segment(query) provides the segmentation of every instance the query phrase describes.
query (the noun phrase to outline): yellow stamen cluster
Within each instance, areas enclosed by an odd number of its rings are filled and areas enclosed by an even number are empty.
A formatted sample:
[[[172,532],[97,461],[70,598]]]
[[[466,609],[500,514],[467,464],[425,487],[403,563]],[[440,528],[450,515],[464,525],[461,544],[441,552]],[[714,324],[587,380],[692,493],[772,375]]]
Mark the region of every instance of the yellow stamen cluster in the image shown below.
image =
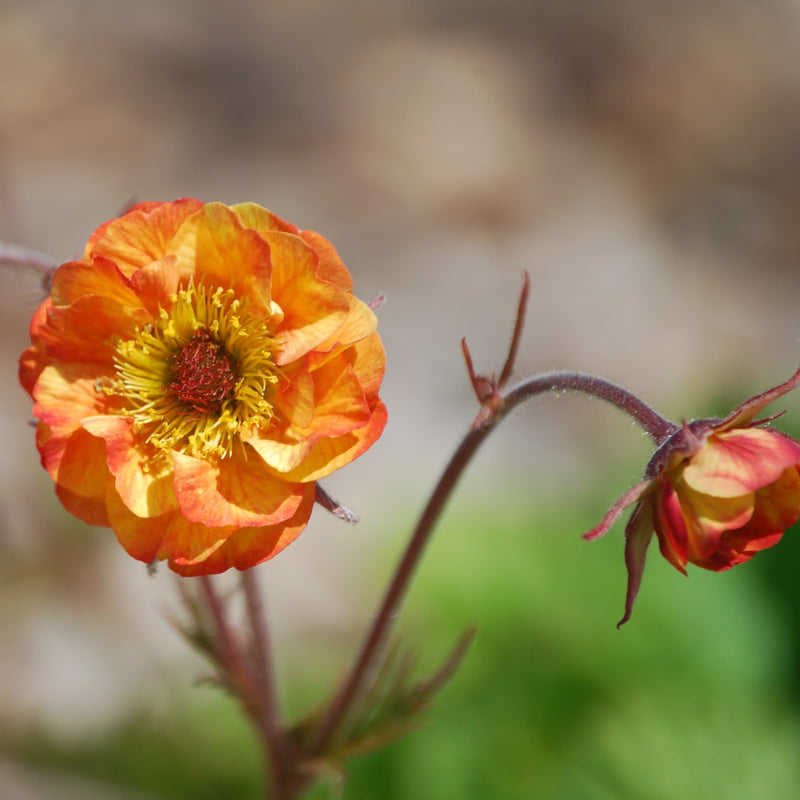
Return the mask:
[[[234,290],[212,289],[191,284],[170,297],[171,308],[161,310],[154,322],[137,329],[134,338],[118,342],[115,358],[117,377],[113,384],[104,388],[107,393],[124,397],[127,402],[123,412],[133,417],[136,430],[151,444],[165,453],[173,449],[200,458],[228,457],[240,436],[267,425],[274,415],[270,399],[278,379],[272,355],[274,343],[264,322],[246,310],[246,301],[235,297]],[[223,355],[210,361],[231,371],[230,387],[213,407],[186,402],[187,393],[176,387],[187,369],[184,364],[199,340]],[[214,374],[204,375],[200,360],[191,388],[201,386],[204,380],[215,381]],[[177,377],[176,364],[182,365]]]

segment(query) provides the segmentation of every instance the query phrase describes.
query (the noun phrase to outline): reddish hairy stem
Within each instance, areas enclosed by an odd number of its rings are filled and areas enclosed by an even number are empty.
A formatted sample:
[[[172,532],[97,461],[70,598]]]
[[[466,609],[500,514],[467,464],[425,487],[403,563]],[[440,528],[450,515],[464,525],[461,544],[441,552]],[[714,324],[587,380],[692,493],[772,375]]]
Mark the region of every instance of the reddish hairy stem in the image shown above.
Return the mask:
[[[55,260],[32,249],[0,242],[0,266],[21,269],[32,270],[42,274],[41,283],[43,288],[49,292],[52,276],[58,264]]]
[[[219,652],[220,665],[231,686],[260,735],[264,749],[265,759],[268,765],[266,796],[269,800],[293,800],[302,786],[287,768],[293,762],[287,758],[285,741],[277,711],[271,663],[271,651],[255,576],[248,570],[241,575],[252,638],[250,653],[246,652],[232,630],[227,618],[224,606],[209,576],[200,576],[202,593],[214,621]]]
[[[203,596],[211,613],[216,630],[219,659],[220,665],[230,681],[233,688],[246,706],[248,712],[252,717],[256,710],[251,703],[250,691],[251,677],[247,671],[243,654],[238,642],[227,620],[222,602],[219,597],[210,576],[200,576],[199,579]]]
[[[257,577],[250,568],[242,573],[241,579],[251,634],[251,644],[250,653],[252,661],[254,702],[257,710],[255,721],[261,733],[265,749],[265,754],[270,766],[270,791],[267,796],[271,800],[290,800],[294,795],[289,786],[291,772],[287,769],[291,761],[287,758],[287,749],[280,718],[275,685],[271,644],[264,615]]]
[[[556,371],[537,375],[520,383],[505,393],[503,409],[506,413],[521,402],[533,396],[548,392],[573,391],[601,399],[613,405],[634,419],[654,441],[658,446],[681,427],[664,417],[639,398],[626,390],[604,379],[578,372]]]
[[[502,405],[479,427],[468,432],[452,457],[428,501],[399,564],[354,664],[333,699],[309,749],[311,755],[321,754],[334,735],[368,677],[390,633],[415,570],[436,523],[462,474],[478,448],[502,419],[519,404],[536,395],[565,390],[577,391],[607,401],[634,418],[658,444],[663,441],[679,427],[663,417],[634,395],[600,378],[575,372],[551,372],[536,376],[515,386],[504,395]]]

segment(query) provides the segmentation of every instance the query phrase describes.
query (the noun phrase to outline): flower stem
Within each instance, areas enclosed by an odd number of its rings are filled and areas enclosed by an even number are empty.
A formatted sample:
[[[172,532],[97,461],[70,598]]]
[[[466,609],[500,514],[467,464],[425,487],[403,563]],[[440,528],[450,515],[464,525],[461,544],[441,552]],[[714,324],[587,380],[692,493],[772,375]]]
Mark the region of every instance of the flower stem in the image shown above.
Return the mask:
[[[256,575],[253,569],[243,571],[241,578],[251,635],[251,654],[254,683],[254,704],[257,710],[256,723],[261,733],[270,770],[270,791],[267,796],[271,800],[288,800],[295,795],[289,786],[291,778],[287,768],[291,762],[287,757],[287,744],[283,732],[277,700],[272,662],[272,650]]]
[[[307,781],[305,777],[296,775],[293,767],[295,762],[289,753],[278,712],[272,667],[271,648],[256,578],[252,570],[242,572],[242,584],[251,636],[250,649],[246,650],[232,629],[227,618],[226,609],[217,592],[210,576],[199,576],[203,597],[214,621],[219,665],[234,695],[238,698],[261,738],[266,766],[266,800],[294,800]]]
[[[218,659],[232,686],[244,700],[247,694],[245,690],[248,682],[242,653],[235,636],[226,618],[225,610],[210,576],[199,576],[199,580],[203,597],[212,616],[216,630],[216,637],[218,648]],[[252,714],[252,710],[248,708],[248,713]]]
[[[0,242],[0,266],[16,269],[32,270],[41,274],[42,287],[49,291],[53,273],[58,263],[48,256],[28,248]]]
[[[639,398],[626,390],[604,379],[583,373],[566,371],[556,371],[541,374],[521,382],[507,391],[504,395],[503,411],[506,413],[520,403],[529,398],[547,392],[574,391],[601,399],[613,405],[634,419],[654,441],[658,446],[681,427],[664,417]]]
[[[570,390],[590,395],[606,401],[633,417],[658,444],[679,428],[634,395],[602,379],[576,372],[548,372],[522,382],[504,394],[502,403],[483,424],[467,433],[446,467],[427,503],[395,572],[357,658],[332,700],[309,748],[309,755],[320,755],[333,738],[372,669],[390,633],[415,570],[436,523],[462,474],[481,444],[508,413],[525,400],[540,394]]]

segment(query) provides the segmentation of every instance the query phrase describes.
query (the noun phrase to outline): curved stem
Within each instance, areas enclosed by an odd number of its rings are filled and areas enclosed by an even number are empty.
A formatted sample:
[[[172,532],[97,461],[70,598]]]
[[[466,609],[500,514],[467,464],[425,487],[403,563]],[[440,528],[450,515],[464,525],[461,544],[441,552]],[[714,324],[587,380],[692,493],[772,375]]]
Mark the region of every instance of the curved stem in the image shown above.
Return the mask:
[[[479,427],[469,431],[452,457],[431,495],[414,531],[355,662],[333,699],[308,749],[311,755],[320,754],[333,737],[352,704],[378,656],[392,628],[411,579],[434,527],[459,479],[478,448],[502,419],[519,404],[536,395],[565,390],[578,391],[607,401],[633,417],[658,444],[679,428],[634,395],[600,378],[576,372],[552,372],[540,374],[517,385],[504,394],[501,406]]]
[[[519,383],[504,394],[504,411],[508,411],[528,398],[550,391],[573,391],[589,395],[608,402],[633,418],[658,446],[681,427],[664,417],[639,398],[626,390],[604,379],[583,373],[566,371],[555,371],[538,375]]]
[[[453,455],[432,494],[398,566],[358,657],[349,675],[334,697],[327,714],[310,745],[310,753],[316,755],[324,750],[350,706],[388,635],[409,583],[433,528],[447,500],[472,456],[494,427],[494,419],[480,428],[469,432]]]

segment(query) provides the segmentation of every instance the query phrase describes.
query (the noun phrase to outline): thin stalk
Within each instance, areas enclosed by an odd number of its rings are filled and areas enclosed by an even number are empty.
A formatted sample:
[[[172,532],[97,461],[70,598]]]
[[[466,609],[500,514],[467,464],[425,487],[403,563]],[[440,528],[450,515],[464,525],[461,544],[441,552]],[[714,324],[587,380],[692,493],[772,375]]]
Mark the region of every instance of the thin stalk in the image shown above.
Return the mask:
[[[626,390],[604,379],[583,373],[566,371],[557,371],[537,375],[514,386],[504,394],[504,408],[506,412],[528,398],[548,392],[573,391],[595,397],[609,403],[633,418],[658,445],[662,443],[680,427],[664,417],[639,398]]]
[[[256,574],[250,569],[243,572],[241,578],[252,639],[251,650],[254,678],[253,699],[257,708],[256,722],[261,732],[270,768],[271,791],[267,796],[272,800],[288,800],[294,796],[288,786],[288,773],[286,768],[289,764],[277,700],[271,645]]]
[[[34,250],[20,246],[0,242],[0,266],[15,269],[33,270],[41,275],[41,286],[49,292],[53,274],[58,264],[55,260]]]
[[[250,693],[246,691],[249,680],[245,666],[243,655],[235,636],[227,620],[222,602],[217,593],[213,581],[210,576],[199,576],[201,591],[212,616],[216,630],[216,639],[219,649],[219,662],[238,692],[244,700]]]
[[[567,390],[577,391],[607,401],[634,418],[658,444],[678,429],[676,425],[663,417],[634,395],[602,379],[576,372],[552,372],[538,375],[515,386],[504,395],[502,404],[482,425],[469,431],[455,452],[434,489],[412,535],[357,657],[349,673],[334,696],[309,748],[310,755],[319,755],[335,735],[376,661],[392,629],[412,577],[437,521],[463,472],[480,446],[500,421],[519,404],[536,395]]]

